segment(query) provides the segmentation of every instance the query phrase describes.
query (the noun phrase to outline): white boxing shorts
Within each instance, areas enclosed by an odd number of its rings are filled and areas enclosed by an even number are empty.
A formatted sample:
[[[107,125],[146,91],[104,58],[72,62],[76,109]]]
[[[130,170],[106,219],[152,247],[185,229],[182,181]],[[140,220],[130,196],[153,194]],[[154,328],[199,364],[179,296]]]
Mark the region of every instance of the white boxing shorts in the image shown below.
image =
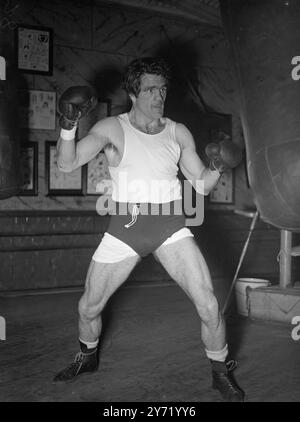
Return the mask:
[[[127,258],[139,255],[134,249],[121,240],[114,236],[106,232],[103,237],[92,258],[95,261],[101,263],[114,263],[119,262]],[[186,237],[192,237],[194,236],[189,228],[183,227],[174,233],[163,242],[160,246],[165,246],[171,244],[180,240]]]

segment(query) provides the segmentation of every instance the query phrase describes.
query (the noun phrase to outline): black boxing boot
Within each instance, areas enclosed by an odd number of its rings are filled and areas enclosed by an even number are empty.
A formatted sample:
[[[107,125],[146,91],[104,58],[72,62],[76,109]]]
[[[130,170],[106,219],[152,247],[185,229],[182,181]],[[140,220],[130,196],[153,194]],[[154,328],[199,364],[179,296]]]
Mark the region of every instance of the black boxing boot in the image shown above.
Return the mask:
[[[211,360],[212,368],[212,376],[213,382],[211,386],[219,391],[224,401],[229,402],[244,402],[245,394],[241,388],[237,384],[233,376],[232,371],[237,367],[237,362],[233,360],[223,362]]]
[[[61,371],[54,377],[53,381],[54,383],[61,382],[69,382],[73,381],[80,375],[87,373],[91,373],[96,371],[98,367],[97,348],[90,352],[84,353],[81,351],[76,354],[74,362]]]

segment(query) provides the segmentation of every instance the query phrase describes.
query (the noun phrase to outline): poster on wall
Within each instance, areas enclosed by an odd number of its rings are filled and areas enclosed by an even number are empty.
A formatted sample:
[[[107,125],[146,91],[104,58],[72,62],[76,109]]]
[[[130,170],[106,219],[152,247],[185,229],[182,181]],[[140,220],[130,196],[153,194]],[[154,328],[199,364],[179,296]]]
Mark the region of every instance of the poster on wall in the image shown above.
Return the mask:
[[[20,121],[21,127],[25,128],[43,130],[55,130],[56,124],[56,91],[32,90],[27,91],[20,92]]]
[[[105,155],[103,152],[99,152],[95,158],[90,161],[87,165],[87,182],[86,193],[89,195],[94,195],[109,194],[111,191],[111,180],[108,168],[108,163]]]
[[[73,195],[71,196],[79,195],[83,195],[83,167],[77,169],[69,173],[66,173],[59,170],[57,162],[57,158],[56,141],[47,141],[46,144],[46,179],[48,187],[48,195]]]
[[[20,25],[16,29],[16,50],[18,69],[24,72],[48,75],[52,75],[52,59],[53,43],[52,39],[53,37],[51,28],[34,26]]]
[[[234,200],[233,177],[233,170],[231,169],[223,173],[214,189],[211,192],[209,196],[209,202],[211,203],[222,204],[233,204]]]
[[[105,155],[103,151],[100,151],[86,166],[86,186],[85,191],[87,195],[100,195],[111,192],[111,180],[108,168],[108,163]],[[89,114],[79,121],[78,132],[77,134],[79,139],[80,139],[87,135],[92,126],[100,120],[111,115],[111,99],[103,99],[99,98],[97,105]]]
[[[209,195],[209,203],[214,204],[234,204],[234,171],[231,169],[227,169],[221,176],[217,184],[214,188]],[[232,115],[224,115],[224,120],[221,127],[212,128],[210,131],[210,142],[214,143],[218,145],[224,141],[232,141],[231,128],[232,130]]]
[[[21,163],[23,178],[23,188],[19,195],[20,196],[36,196],[38,193],[38,142],[27,142],[21,146]]]

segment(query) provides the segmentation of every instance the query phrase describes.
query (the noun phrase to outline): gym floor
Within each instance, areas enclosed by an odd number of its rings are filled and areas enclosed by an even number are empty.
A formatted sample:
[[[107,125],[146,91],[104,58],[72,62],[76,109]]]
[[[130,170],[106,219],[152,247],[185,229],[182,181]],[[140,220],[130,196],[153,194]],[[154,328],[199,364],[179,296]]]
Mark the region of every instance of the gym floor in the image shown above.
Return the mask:
[[[100,366],[96,373],[81,377],[69,384],[52,384],[53,375],[72,361],[78,349],[77,336],[77,303],[82,291],[72,289],[42,294],[35,292],[30,296],[7,295],[0,297],[0,314],[6,318],[6,341],[0,341],[0,402],[192,402],[220,402],[219,394],[211,389],[210,366],[201,343],[199,319],[191,302],[175,283],[127,283],[116,292],[106,307],[103,317],[105,329],[101,341]],[[245,391],[249,402],[300,402],[300,343],[291,338],[292,325],[271,322],[250,320],[233,313],[227,320],[229,342],[232,356],[237,359],[239,365],[235,372],[236,379]],[[218,279],[214,285],[220,302],[224,301],[226,282]]]

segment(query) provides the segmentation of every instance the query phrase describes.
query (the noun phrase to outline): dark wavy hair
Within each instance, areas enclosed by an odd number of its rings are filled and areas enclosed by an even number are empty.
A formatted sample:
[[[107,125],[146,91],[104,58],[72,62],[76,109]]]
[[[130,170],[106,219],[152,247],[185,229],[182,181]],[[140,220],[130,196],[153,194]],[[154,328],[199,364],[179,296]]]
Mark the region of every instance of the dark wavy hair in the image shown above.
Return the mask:
[[[124,74],[123,79],[123,87],[128,94],[138,95],[140,91],[141,78],[145,73],[150,74],[159,75],[165,78],[167,86],[169,85],[171,77],[170,69],[167,63],[164,59],[160,58],[144,57],[146,58],[139,58],[132,61],[128,66]]]

